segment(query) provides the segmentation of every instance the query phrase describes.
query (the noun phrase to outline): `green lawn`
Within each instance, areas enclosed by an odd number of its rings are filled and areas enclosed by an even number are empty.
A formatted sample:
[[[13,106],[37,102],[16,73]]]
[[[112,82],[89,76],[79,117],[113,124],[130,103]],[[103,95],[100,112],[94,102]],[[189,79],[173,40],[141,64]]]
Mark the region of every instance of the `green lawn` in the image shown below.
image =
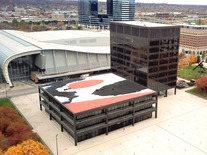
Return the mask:
[[[11,108],[16,110],[16,109],[9,100],[10,99],[4,98],[6,99],[0,99],[0,107],[7,107],[5,106],[11,107]]]
[[[183,78],[186,79],[190,79],[188,80],[193,79],[197,79],[201,78],[203,76],[207,76],[207,73],[205,74],[204,73],[201,77],[201,74],[197,72],[200,71],[199,67],[196,68],[197,69],[193,71],[193,67],[194,68],[196,67],[194,66],[186,66],[181,68],[184,69],[182,71],[178,71],[178,76]],[[207,72],[207,67],[206,69],[205,67],[206,71]]]
[[[200,92],[195,88],[188,91],[189,92],[190,92],[197,95],[201,96],[207,99],[207,93]]]

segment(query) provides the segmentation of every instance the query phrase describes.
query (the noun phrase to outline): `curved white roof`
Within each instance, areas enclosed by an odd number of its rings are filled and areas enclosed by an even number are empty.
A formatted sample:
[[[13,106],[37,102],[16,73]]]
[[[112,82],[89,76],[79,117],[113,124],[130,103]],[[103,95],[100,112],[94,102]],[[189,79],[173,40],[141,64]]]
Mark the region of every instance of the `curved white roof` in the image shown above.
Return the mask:
[[[79,52],[87,53],[110,54],[110,42],[109,31],[95,32],[92,31],[74,30],[48,31],[32,32],[25,32],[13,30],[0,30],[0,66],[2,69],[6,80],[8,75],[8,70],[7,70],[9,62],[14,59],[21,56],[34,54],[39,53],[43,50],[65,50]]]

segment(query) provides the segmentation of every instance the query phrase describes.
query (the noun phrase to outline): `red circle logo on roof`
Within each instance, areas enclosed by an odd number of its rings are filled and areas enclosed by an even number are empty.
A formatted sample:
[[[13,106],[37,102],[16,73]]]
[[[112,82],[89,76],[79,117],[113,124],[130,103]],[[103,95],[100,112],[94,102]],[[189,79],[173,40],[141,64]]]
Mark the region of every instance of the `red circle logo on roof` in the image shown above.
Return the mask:
[[[97,85],[105,81],[103,80],[85,80],[87,81],[82,81],[73,83],[68,86],[68,89],[79,89],[93,86]]]

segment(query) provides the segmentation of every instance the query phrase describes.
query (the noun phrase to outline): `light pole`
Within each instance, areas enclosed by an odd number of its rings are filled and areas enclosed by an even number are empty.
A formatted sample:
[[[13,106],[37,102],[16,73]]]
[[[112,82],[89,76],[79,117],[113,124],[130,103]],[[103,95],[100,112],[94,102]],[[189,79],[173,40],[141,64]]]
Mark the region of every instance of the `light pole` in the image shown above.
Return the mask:
[[[7,99],[7,92],[6,85],[6,81],[5,84],[5,93]]]
[[[58,133],[56,136],[56,145],[57,155],[58,155],[58,144],[57,139]]]

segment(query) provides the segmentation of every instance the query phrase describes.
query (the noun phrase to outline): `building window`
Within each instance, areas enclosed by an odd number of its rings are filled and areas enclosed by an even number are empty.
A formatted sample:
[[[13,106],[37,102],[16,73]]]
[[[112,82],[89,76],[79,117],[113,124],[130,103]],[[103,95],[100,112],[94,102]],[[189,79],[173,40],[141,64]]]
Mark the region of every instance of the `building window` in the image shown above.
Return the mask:
[[[138,37],[139,37],[139,28],[132,28],[132,35]]]
[[[140,37],[144,38],[148,38],[148,29],[140,29]]]
[[[131,35],[131,27],[127,26],[125,26],[124,29],[124,33],[128,35]]]
[[[110,29],[112,32],[116,32],[116,25],[115,24],[111,24]]]
[[[123,26],[121,25],[117,25],[117,32],[119,33],[123,33]]]

